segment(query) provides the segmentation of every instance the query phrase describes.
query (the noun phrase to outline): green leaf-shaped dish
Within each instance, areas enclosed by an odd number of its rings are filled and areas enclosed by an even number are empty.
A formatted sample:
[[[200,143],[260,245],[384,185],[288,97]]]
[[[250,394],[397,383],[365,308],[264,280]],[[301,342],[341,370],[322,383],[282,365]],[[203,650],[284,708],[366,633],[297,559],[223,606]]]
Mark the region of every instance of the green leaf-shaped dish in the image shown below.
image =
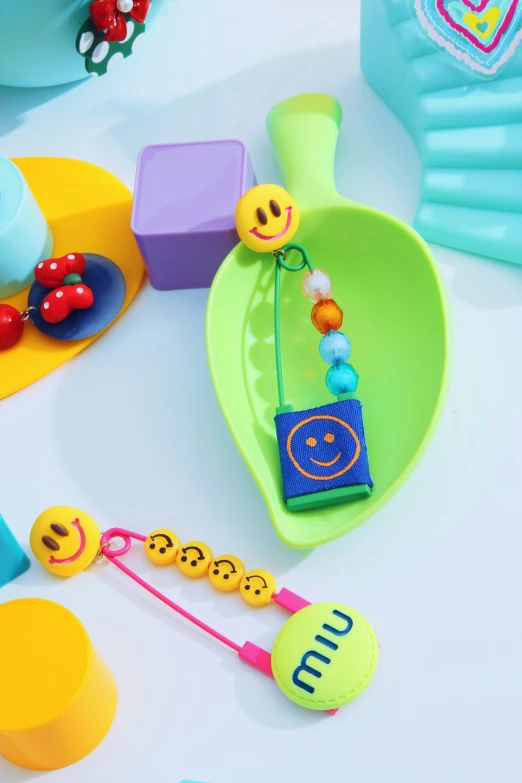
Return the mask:
[[[345,313],[343,330],[353,342],[352,360],[361,378],[357,395],[362,402],[371,471],[375,486],[370,499],[298,513],[289,513],[283,500],[279,458],[273,419],[278,402],[275,371],[273,311],[274,261],[271,255],[257,255],[240,243],[224,261],[212,285],[207,310],[207,346],[210,368],[218,399],[232,434],[263,495],[276,530],[285,543],[295,548],[310,548],[336,538],[360,524],[385,503],[402,484],[418,462],[434,432],[442,409],[449,378],[449,335],[448,316],[440,273],[427,245],[414,230],[384,213],[350,202],[337,193],[334,182],[334,157],[342,114],[338,101],[324,94],[296,96],[277,105],[268,115],[268,129],[279,158],[286,186],[301,208],[301,224],[295,240],[309,250],[314,266],[325,269],[333,280],[333,296]],[[326,367],[318,353],[319,336],[310,321],[311,304],[301,294],[300,275],[283,274],[281,328],[286,399],[300,410],[334,401],[325,386]]]

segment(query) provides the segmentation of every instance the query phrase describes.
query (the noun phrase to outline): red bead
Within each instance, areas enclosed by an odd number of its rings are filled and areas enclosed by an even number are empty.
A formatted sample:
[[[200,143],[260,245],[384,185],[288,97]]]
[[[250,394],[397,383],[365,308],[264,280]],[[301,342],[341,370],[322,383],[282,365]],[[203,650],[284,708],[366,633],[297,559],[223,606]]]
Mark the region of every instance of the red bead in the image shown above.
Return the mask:
[[[4,304],[0,304],[0,350],[5,350],[14,346],[20,339],[23,333],[24,323],[20,312],[15,308],[10,305]]]

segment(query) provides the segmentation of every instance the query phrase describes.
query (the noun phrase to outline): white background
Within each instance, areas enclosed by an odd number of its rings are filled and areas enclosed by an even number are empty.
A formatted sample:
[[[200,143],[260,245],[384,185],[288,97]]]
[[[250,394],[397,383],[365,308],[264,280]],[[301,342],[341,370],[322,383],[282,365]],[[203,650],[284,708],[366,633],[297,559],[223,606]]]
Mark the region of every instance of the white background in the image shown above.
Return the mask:
[[[145,533],[162,524],[176,530],[182,539],[201,538],[217,552],[233,551],[249,565],[272,570],[279,583],[315,601],[337,599],[358,608],[376,628],[381,644],[381,663],[369,691],[333,719],[300,709],[285,699],[272,682],[240,663],[233,654],[168,611],[105,564],[67,582],[57,581],[35,564],[22,578],[1,590],[0,600],[37,595],[62,602],[80,617],[117,680],[121,704],[112,731],[96,752],[73,768],[39,776],[0,761],[1,783],[20,783],[41,777],[50,783],[168,783],[189,777],[210,783],[309,783],[328,780],[389,783],[517,782],[521,781],[520,704],[522,696],[520,595],[522,586],[520,488],[522,269],[437,248],[453,314],[454,362],[450,394],[444,417],[427,456],[397,496],[371,520],[342,539],[308,553],[289,550],[277,538],[260,495],[234,445],[219,410],[207,367],[204,333],[206,291],[160,293],[147,286],[122,319],[91,348],[47,378],[0,404],[0,511],[26,547],[33,518],[51,504],[72,504],[91,512],[103,528],[120,524]],[[235,137],[247,142],[259,181],[281,180],[263,127],[267,110],[279,99],[300,92],[320,90],[336,95],[346,110],[337,163],[338,186],[345,195],[412,221],[418,197],[420,168],[414,147],[399,124],[367,86],[358,70],[358,9],[356,0],[174,0],[168,3],[139,53],[105,77],[69,88],[19,91],[0,88],[0,155],[67,155],[105,166],[132,188],[137,153],[144,144]],[[275,607],[254,613],[237,597],[213,592],[209,584],[188,582],[172,571],[158,573],[143,568],[170,595],[238,641],[253,640],[269,648],[286,615]],[[129,561],[138,567],[144,562],[139,554]]]

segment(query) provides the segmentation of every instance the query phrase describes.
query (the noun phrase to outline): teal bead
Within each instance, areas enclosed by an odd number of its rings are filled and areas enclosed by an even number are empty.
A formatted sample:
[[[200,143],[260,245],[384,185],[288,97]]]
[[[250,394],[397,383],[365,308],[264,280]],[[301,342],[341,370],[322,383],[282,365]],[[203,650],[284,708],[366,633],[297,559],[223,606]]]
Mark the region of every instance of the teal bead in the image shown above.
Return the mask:
[[[352,365],[345,362],[331,366],[326,375],[326,384],[331,394],[335,396],[342,394],[355,392],[357,388],[359,379],[358,374]]]
[[[334,365],[346,362],[350,357],[352,349],[351,343],[344,333],[338,331],[330,330],[322,338],[319,345],[319,351],[322,359],[328,364]]]

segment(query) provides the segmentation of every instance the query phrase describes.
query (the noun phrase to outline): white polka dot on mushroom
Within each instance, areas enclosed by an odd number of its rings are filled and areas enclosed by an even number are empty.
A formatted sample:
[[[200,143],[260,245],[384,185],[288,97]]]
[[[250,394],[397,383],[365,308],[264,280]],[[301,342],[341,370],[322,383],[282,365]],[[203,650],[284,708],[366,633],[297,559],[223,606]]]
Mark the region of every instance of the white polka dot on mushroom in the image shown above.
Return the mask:
[[[61,291],[57,291],[56,294],[56,298],[60,298],[63,297],[63,292]]]
[[[126,37],[122,43],[126,43],[132,36],[134,32],[135,27],[133,22],[130,20],[128,21],[127,22],[127,33]]]
[[[49,302],[45,302],[43,306],[45,308],[43,309],[48,309],[50,305],[49,306]]]
[[[87,32],[83,33],[80,39],[79,44],[79,50],[81,54],[85,54],[91,47],[94,40],[94,34],[88,30]]]
[[[82,287],[78,287],[77,290],[78,293],[81,294],[85,291],[84,290]]]
[[[57,268],[57,263],[51,263],[50,268],[52,270],[58,269]]]
[[[111,70],[114,66],[116,64],[120,61],[124,59],[124,55],[120,52],[116,52],[107,63],[107,70]]]
[[[103,41],[97,45],[92,54],[92,62],[96,64],[102,61],[107,55],[109,51],[109,44],[107,41]]]
[[[68,258],[68,259],[72,260],[76,257],[75,256],[74,254],[71,254],[67,256]]]
[[[38,267],[39,269],[43,267],[44,263],[43,265],[43,262],[42,262],[38,264]]]

